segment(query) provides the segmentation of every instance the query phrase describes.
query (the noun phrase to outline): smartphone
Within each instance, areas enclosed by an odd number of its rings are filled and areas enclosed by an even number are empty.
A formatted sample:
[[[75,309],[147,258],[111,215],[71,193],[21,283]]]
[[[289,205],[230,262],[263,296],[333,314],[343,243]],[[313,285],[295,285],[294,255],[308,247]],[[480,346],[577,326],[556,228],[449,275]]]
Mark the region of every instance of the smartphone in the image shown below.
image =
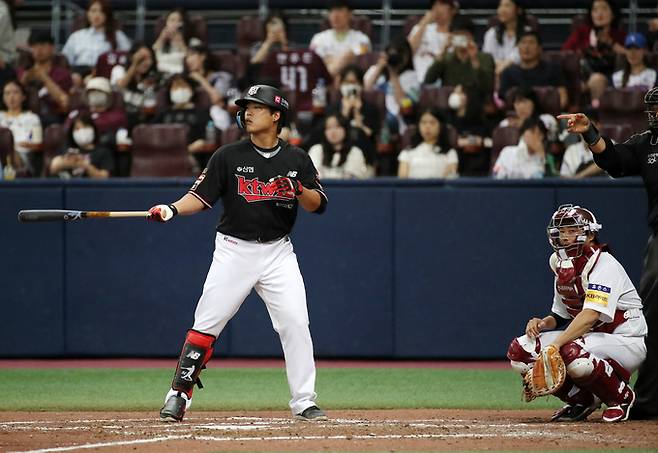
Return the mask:
[[[464,48],[468,46],[468,39],[466,36],[462,35],[456,35],[452,37],[452,46],[456,48]]]

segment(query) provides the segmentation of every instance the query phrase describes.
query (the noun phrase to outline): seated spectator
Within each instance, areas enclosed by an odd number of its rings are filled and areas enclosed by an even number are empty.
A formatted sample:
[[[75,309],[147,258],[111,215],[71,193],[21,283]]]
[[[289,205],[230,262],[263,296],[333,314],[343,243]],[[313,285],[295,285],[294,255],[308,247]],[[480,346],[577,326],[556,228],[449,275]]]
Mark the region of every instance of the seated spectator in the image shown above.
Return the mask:
[[[430,10],[426,12],[422,18],[412,29],[407,37],[409,41],[413,54],[413,65],[421,84],[424,81],[427,70],[435,60],[440,60],[450,47],[450,28],[453,18],[457,14],[459,7],[459,3],[454,0],[431,0]]]
[[[153,118],[156,108],[156,93],[161,83],[161,75],[157,70],[156,58],[152,48],[142,43],[135,43],[128,54],[127,67],[119,64],[113,67],[110,80],[112,85],[118,89],[122,96],[124,103],[124,108],[131,128],[138,124],[148,122]]]
[[[531,117],[526,120],[521,127],[521,137],[518,145],[503,148],[493,168],[493,176],[497,179],[530,179],[541,178],[546,175],[546,157],[548,149],[547,140],[547,132],[544,123],[536,117]]]
[[[605,172],[594,163],[592,152],[581,136],[579,141],[568,146],[565,150],[560,170],[560,177],[567,178],[580,179],[590,177],[603,175]],[[599,131],[601,128],[598,111],[594,109],[588,109],[586,115]]]
[[[490,170],[491,126],[485,117],[483,104],[476,94],[476,90],[472,87],[464,87],[457,85],[449,96],[448,101],[450,110],[446,121],[457,131],[458,137],[457,141],[459,162],[459,174],[463,176],[487,176]]]
[[[460,85],[474,89],[475,96],[487,103],[492,97],[494,84],[494,61],[491,55],[479,51],[473,37],[474,25],[470,19],[463,17],[456,17],[452,24],[452,35],[451,42],[453,50],[446,55],[442,60],[436,60],[428,70],[425,79],[425,84],[431,84],[440,81],[442,86],[455,86]]]
[[[236,82],[232,74],[225,71],[215,71],[211,69],[210,59],[207,47],[200,45],[194,45],[189,47],[185,62],[185,73],[207,93],[211,101],[210,115],[215,127],[222,131],[226,131],[233,123],[233,117],[228,113],[225,97],[227,92],[231,89],[235,87]]]
[[[526,120],[533,117],[540,119],[546,128],[547,132],[547,138],[552,142],[558,140],[559,129],[559,125],[555,117],[551,115],[542,112],[538,97],[536,93],[532,88],[526,87],[521,87],[516,92],[513,99],[513,104],[514,110],[513,114],[500,122],[499,126],[502,127],[512,126],[520,129]]]
[[[398,178],[448,178],[457,177],[458,161],[458,156],[456,151],[450,147],[446,126],[447,124],[439,109],[434,106],[421,112],[417,126],[417,130],[411,142],[411,148],[401,151],[399,155]]]
[[[105,179],[109,177],[114,169],[113,153],[98,142],[100,137],[94,123],[89,114],[85,113],[78,116],[73,122],[68,133],[68,150],[52,159],[49,170],[51,175],[56,175],[64,179],[79,177],[86,177],[94,179]]]
[[[261,65],[266,59],[271,51],[280,50],[289,50],[288,31],[288,22],[281,12],[273,12],[267,17],[263,26],[264,32],[265,40],[254,44],[252,48],[252,54],[250,60],[250,65]]]
[[[43,124],[44,128],[50,124],[63,122],[68,114],[70,102],[69,93],[72,87],[72,81],[71,74],[68,68],[54,64],[55,50],[53,37],[47,32],[32,32],[28,40],[31,52],[31,57],[27,64],[18,70],[18,76],[24,86],[34,89],[38,94],[40,101],[40,110],[39,115]]]
[[[589,92],[592,106],[596,108],[600,105],[600,99],[608,85],[608,80],[612,75],[617,54],[623,54],[625,50],[623,46],[626,34],[618,25],[621,17],[615,4],[610,0],[592,0],[589,6],[587,17],[587,23],[574,30],[563,45],[561,49],[576,51],[581,54],[581,76],[584,83],[584,89]]]
[[[16,21],[16,7],[17,0],[0,0],[0,69],[10,66],[14,61],[16,57],[16,43],[15,39]]]
[[[512,64],[505,69],[500,76],[500,85],[498,95],[501,100],[505,100],[505,96],[510,88],[522,86],[532,87],[539,86],[553,86],[557,88],[560,96],[560,105],[563,109],[567,107],[568,103],[568,97],[564,75],[560,67],[554,65],[542,60],[542,47],[541,40],[537,32],[533,31],[526,31],[521,35],[518,45],[520,60],[518,64]]]
[[[156,116],[154,122],[164,124],[185,124],[189,126],[188,141],[188,151],[194,154],[196,160],[200,168],[204,168],[210,156],[208,153],[202,152],[208,144],[205,141],[205,136],[206,128],[210,119],[209,112],[206,110],[197,109],[195,105],[195,84],[189,77],[183,74],[175,74],[168,81],[166,87],[169,103],[165,109]]]
[[[407,122],[413,120],[414,106],[418,102],[420,93],[420,85],[412,64],[412,58],[411,49],[407,40],[402,36],[392,41],[381,55],[377,63],[369,68],[364,76],[364,86],[366,90],[376,89],[382,91],[386,94],[386,120],[392,134],[402,134],[406,128]]]
[[[128,51],[131,45],[130,41],[122,31],[118,29],[109,0],[90,0],[86,12],[87,28],[76,31],[69,36],[62,50],[72,68],[72,72],[79,75],[74,77],[74,85],[82,86],[82,77],[86,76],[95,65],[98,58],[102,53],[112,50]]]
[[[352,15],[352,9],[346,0],[333,0],[329,2],[328,15],[331,28],[315,34],[312,38],[309,47],[319,55],[324,61],[326,68],[333,77],[340,73],[343,67],[354,61],[355,56],[369,52],[371,48],[370,38],[363,32],[349,28]]]
[[[324,132],[321,142],[312,146],[309,150],[309,156],[322,179],[343,179],[354,178],[361,179],[369,176],[363,151],[352,144],[348,132],[350,128],[348,120],[339,114],[330,114],[325,117],[324,124]]]
[[[21,175],[30,176],[40,176],[42,167],[42,141],[43,133],[41,123],[38,116],[26,108],[27,93],[23,85],[17,80],[9,80],[2,89],[2,105],[0,105],[0,126],[11,130],[14,141],[14,149],[19,159],[14,159],[17,172]]]
[[[520,60],[518,46],[518,42],[523,32],[526,31],[527,23],[524,9],[520,0],[500,0],[497,10],[497,16],[500,24],[488,29],[485,33],[482,51],[491,55],[495,61],[495,71],[496,75],[501,74],[504,69],[513,63],[519,63]]]
[[[614,87],[616,88],[637,87],[638,89],[647,90],[655,86],[657,73],[655,69],[647,67],[646,52],[647,54],[647,45],[645,37],[640,33],[631,33],[626,37],[624,45],[626,49],[624,68],[614,73],[612,78]]]
[[[167,14],[165,24],[156,40],[152,46],[156,56],[158,71],[166,75],[182,73],[184,69],[184,60],[191,38],[191,30],[188,16],[183,8],[179,7],[172,10]]]

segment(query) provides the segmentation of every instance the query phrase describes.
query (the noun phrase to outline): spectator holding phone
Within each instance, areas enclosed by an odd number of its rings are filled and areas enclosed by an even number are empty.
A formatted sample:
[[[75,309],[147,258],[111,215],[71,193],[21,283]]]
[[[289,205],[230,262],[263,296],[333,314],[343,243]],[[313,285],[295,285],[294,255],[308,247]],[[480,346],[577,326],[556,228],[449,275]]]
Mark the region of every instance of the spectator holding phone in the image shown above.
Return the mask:
[[[163,74],[168,75],[182,73],[184,69],[184,60],[191,37],[188,16],[183,8],[179,7],[172,10],[167,14],[165,24],[152,47],[155,52],[157,63],[157,69]]]

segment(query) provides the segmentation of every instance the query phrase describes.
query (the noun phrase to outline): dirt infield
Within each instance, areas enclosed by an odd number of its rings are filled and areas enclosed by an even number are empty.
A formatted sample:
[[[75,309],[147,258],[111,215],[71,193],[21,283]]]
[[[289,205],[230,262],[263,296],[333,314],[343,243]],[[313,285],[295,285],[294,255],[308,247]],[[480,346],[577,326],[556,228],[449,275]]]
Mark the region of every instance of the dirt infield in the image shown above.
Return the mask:
[[[346,411],[329,411],[330,421],[312,423],[294,420],[285,412],[191,412],[183,423],[163,423],[158,420],[156,412],[129,412],[117,413],[95,412],[0,412],[0,451],[83,451],[88,449],[107,452],[130,451],[144,452],[183,451],[187,453],[215,451],[326,451],[516,450],[523,451],[553,449],[561,450],[570,449],[650,448],[658,446],[658,422],[627,422],[619,424],[607,424],[600,421],[600,412],[593,414],[590,421],[573,424],[559,423],[546,423],[550,411],[414,410],[389,410],[375,411],[350,410]]]

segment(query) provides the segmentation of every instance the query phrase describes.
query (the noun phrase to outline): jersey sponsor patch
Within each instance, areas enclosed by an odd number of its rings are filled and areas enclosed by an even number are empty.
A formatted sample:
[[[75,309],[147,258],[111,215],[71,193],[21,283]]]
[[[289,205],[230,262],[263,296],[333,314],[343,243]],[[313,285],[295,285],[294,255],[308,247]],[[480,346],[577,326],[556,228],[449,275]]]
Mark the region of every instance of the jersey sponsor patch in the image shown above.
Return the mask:
[[[258,178],[248,179],[241,175],[235,175],[237,179],[237,189],[238,195],[242,196],[249,203],[262,201],[275,200],[285,200],[289,201],[293,199],[294,195],[291,196],[284,191],[278,190],[275,182],[261,182]]]
[[[589,282],[585,297],[585,302],[593,303],[599,305],[606,307],[608,306],[608,301],[611,291],[609,287],[602,285]]]

